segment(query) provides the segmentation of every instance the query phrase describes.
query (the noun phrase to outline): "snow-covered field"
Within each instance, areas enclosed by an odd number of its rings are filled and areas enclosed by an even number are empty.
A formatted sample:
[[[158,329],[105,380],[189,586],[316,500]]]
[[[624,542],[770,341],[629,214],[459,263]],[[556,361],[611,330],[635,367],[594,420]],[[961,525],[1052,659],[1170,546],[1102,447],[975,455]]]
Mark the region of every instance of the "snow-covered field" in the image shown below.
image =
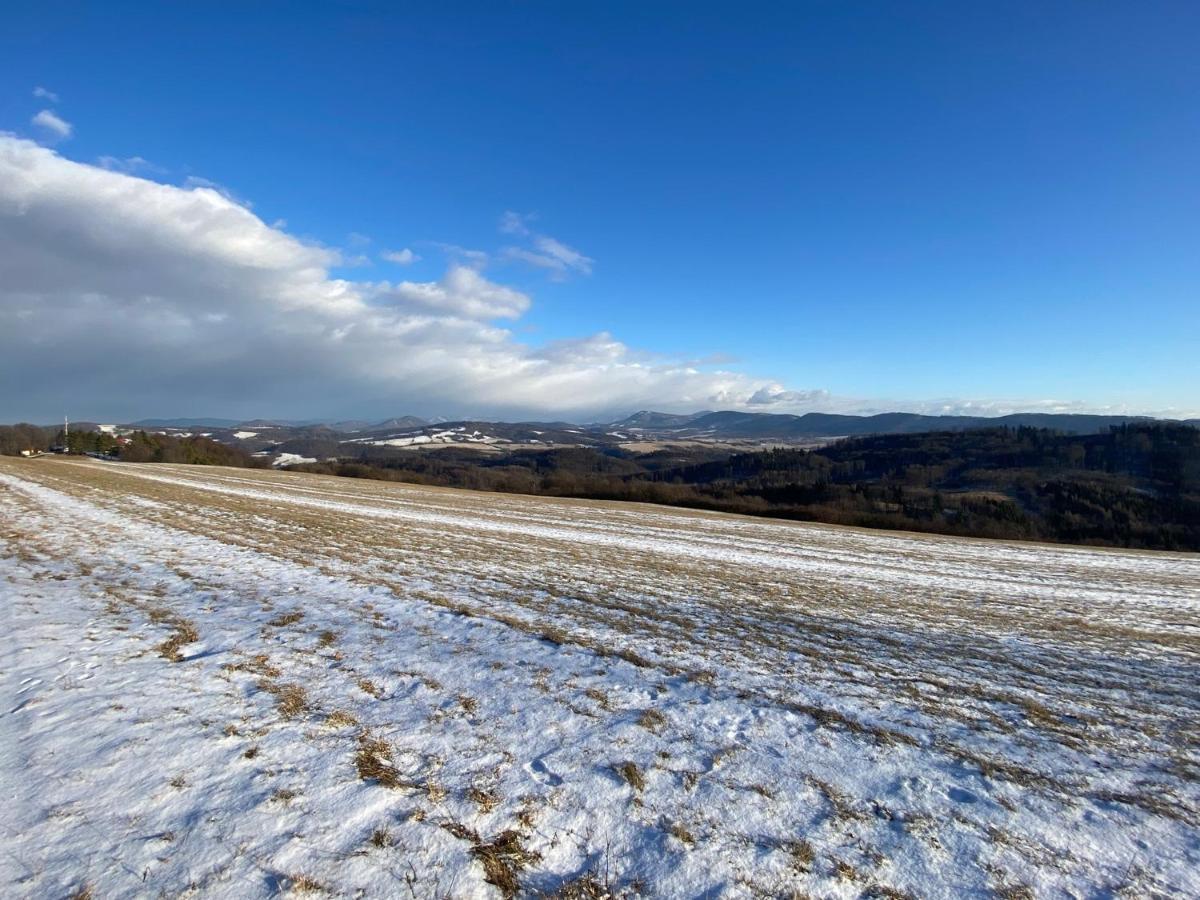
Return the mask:
[[[18,897],[267,896],[283,892],[372,897],[564,896],[1085,897],[1200,896],[1200,559],[1194,556],[1096,551],[857,531],[644,507],[450,491],[277,472],[49,459],[0,461],[0,671],[3,679],[0,895]]]
[[[476,429],[468,432],[464,426],[431,432],[411,430],[400,435],[382,439],[362,438],[348,440],[343,442],[349,444],[365,444],[379,446],[407,447],[420,445],[481,444],[513,443],[507,439],[481,433]]]

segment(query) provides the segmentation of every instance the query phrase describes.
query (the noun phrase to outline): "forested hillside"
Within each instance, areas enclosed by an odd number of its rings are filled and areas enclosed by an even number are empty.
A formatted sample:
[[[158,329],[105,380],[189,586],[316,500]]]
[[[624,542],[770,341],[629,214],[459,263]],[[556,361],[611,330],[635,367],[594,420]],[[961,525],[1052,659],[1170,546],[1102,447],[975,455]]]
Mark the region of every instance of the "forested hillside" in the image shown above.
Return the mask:
[[[255,457],[241,448],[220,443],[201,436],[180,437],[136,431],[122,437],[83,426],[72,430],[65,438],[61,428],[22,424],[0,426],[0,455],[18,455],[25,450],[44,451],[54,445],[65,446],[70,453],[100,453],[128,462],[164,462],[245,467],[266,467],[269,461]]]
[[[285,451],[328,460],[295,467],[317,473],[518,493],[641,501],[849,525],[917,530],[985,537],[1039,540],[1144,548],[1200,551],[1200,429],[1179,423],[1143,422],[1114,426],[1104,434],[1067,434],[1031,426],[855,437],[816,449],[783,448],[733,454],[717,445],[680,445],[641,454],[617,447],[563,447],[482,454],[470,448],[445,447],[435,452],[362,444],[338,443],[321,433],[279,445]],[[139,431],[122,437],[83,428],[72,431],[67,443],[72,452],[100,452],[128,462],[164,462],[266,467],[270,461],[238,447],[197,436],[180,437]],[[28,425],[0,426],[0,453],[9,454],[62,442],[61,430]]]
[[[672,449],[644,455],[582,448],[516,452],[495,457],[451,451],[423,455],[386,448],[363,448],[355,458],[300,467],[312,472],[524,493],[645,501],[870,527],[886,527],[978,536],[1178,550],[1200,550],[1200,429],[1178,424],[1149,423],[1119,426],[1102,435],[1068,435],[1028,427],[853,438],[816,450],[778,449],[731,455],[712,449]]]

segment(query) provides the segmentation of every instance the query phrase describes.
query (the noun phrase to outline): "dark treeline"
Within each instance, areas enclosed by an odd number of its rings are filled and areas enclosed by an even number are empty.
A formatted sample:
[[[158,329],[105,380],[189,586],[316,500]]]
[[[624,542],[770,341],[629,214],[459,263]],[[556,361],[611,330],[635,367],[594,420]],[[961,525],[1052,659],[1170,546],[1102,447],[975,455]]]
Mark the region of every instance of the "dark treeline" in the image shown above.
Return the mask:
[[[159,462],[258,468],[270,467],[270,460],[263,457],[256,457],[241,448],[229,446],[201,436],[177,437],[137,431],[129,435],[130,442],[119,447],[118,458],[127,462]]]
[[[22,452],[28,450],[38,451],[48,449],[52,444],[56,434],[61,432],[55,428],[40,426],[24,423],[20,423],[13,425],[0,425],[0,455],[18,455]]]
[[[121,441],[114,435],[96,430],[82,428],[70,431],[65,442],[62,428],[22,424],[0,427],[0,455],[18,455],[24,450],[45,451],[54,446],[64,446],[71,454],[98,453],[129,462],[162,462],[243,467],[269,467],[269,460],[254,456],[239,448],[226,445],[200,436],[178,437],[137,431],[124,436],[127,440]]]
[[[868,527],[880,527],[974,536],[1174,550],[1200,550],[1200,430],[1182,424],[1141,423],[1116,427],[1102,435],[1069,435],[1026,427],[854,438],[815,450],[779,449],[730,455],[711,448],[638,454],[580,448],[514,452],[496,457],[449,449],[424,454],[390,448],[361,448],[354,458],[295,467],[309,472],[508,492],[649,502]]]

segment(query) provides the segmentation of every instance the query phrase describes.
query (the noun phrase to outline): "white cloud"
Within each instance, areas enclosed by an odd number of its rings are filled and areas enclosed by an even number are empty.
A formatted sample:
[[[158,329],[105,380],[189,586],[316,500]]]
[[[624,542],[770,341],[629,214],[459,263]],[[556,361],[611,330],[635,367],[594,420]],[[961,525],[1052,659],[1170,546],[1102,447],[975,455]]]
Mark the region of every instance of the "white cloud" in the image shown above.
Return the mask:
[[[236,194],[233,190],[215,181],[199,176],[189,175],[184,179],[183,188],[188,189],[205,189],[216,193],[222,197],[238,205],[250,209],[254,207],[252,203]]]
[[[592,418],[650,407],[674,412],[721,407],[779,411],[870,409],[874,404],[789,389],[774,381],[638,352],[606,332],[534,347],[497,322],[518,322],[533,302],[527,294],[488,279],[466,259],[456,259],[438,282],[352,280],[331,276],[342,257],[333,249],[307,243],[261,220],[250,208],[207,186],[180,187],[73,161],[28,140],[0,134],[0,383],[21,388],[0,392],[0,419],[51,419],[65,408],[96,419],[130,419],[152,414],[311,416],[486,412],[495,416]]]
[[[506,247],[503,255],[509,259],[521,261],[539,268],[548,270],[556,277],[561,278],[572,272],[591,275],[593,260],[551,238],[539,237],[533,242],[540,252],[518,247]]]
[[[103,168],[127,173],[150,172],[162,174],[165,170],[140,156],[121,158],[110,156],[100,156],[96,162]]]
[[[32,94],[35,98],[43,99],[53,103],[58,103],[60,99],[58,94],[42,86],[38,86],[33,89]]]
[[[528,309],[531,301],[527,295],[489,281],[476,270],[462,265],[452,265],[441,281],[426,283],[405,281],[394,285],[384,282],[366,287],[369,298],[374,302],[418,312],[431,312],[472,319],[517,318]]]
[[[552,238],[540,236],[534,240],[535,245],[539,251],[560,263],[567,268],[577,270],[585,274],[590,274],[594,260]]]
[[[520,261],[550,271],[556,279],[562,279],[572,272],[590,276],[595,261],[580,252],[549,236],[533,232],[528,225],[535,217],[507,210],[501,217],[499,228],[502,233],[528,238],[533,247],[508,246],[502,252],[503,258]]]
[[[57,138],[64,139],[71,136],[73,129],[72,125],[50,110],[44,109],[32,117],[31,123],[49,132]]]
[[[815,408],[821,407],[830,402],[832,398],[828,391],[820,390],[795,391],[785,389],[781,384],[773,383],[764,386],[753,393],[747,400],[747,405],[752,407],[775,406]]]
[[[438,242],[430,242],[431,245],[441,250],[452,259],[460,262],[464,262],[476,268],[485,267],[491,260],[490,254],[484,251],[467,248],[452,243]]]
[[[556,272],[561,272],[566,269],[561,263],[549,257],[524,248],[514,247],[505,247],[502,254],[505,259],[523,262],[538,268],[542,268]]]
[[[30,141],[3,135],[0,139],[0,370],[0,382],[24,385],[22,392],[4,392],[2,418],[37,415],[69,405],[97,416],[120,418],[159,409],[208,408],[243,414],[299,415],[366,412],[491,410],[495,415],[580,415],[652,405],[673,408],[738,404],[763,384],[738,373],[710,372],[633,352],[606,334],[538,347],[521,342],[494,321],[518,319],[532,304],[528,295],[490,280],[464,261],[453,262],[438,282],[375,282],[335,279],[329,272],[341,259],[335,250],[306,243],[260,220],[249,208],[206,186],[180,187],[69,160]]]
[[[502,233],[523,236],[529,235],[530,231],[527,222],[532,220],[532,216],[520,214],[510,210],[504,212],[501,217],[499,225],[499,229]]]
[[[384,260],[399,265],[406,266],[420,260],[421,257],[416,254],[409,248],[404,248],[397,251],[384,251],[379,256]]]

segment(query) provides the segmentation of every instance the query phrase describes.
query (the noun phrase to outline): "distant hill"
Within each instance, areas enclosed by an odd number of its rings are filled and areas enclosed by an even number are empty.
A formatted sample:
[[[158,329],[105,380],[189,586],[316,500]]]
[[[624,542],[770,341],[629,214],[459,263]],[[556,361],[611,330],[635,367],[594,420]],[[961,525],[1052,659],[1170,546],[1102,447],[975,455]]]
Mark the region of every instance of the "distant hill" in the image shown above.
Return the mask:
[[[703,411],[691,414],[673,414],[642,410],[630,416],[615,422],[609,423],[609,427],[629,429],[666,429],[683,427],[702,417],[715,414],[708,411]]]
[[[726,410],[683,414],[643,410],[609,423],[464,420],[436,422],[408,414],[376,422],[278,419],[162,418],[140,420],[133,427],[162,431],[180,438],[202,428],[219,442],[273,458],[286,453],[310,458],[351,457],[375,460],[402,453],[458,447],[496,455],[517,447],[587,447],[615,454],[643,441],[678,447],[692,445],[745,450],[764,445],[816,446],[841,438],[967,431],[995,427],[1034,427],[1070,435],[1103,434],[1114,426],[1156,421],[1145,417],[1025,413],[996,417],[968,416],[931,416],[902,412],[863,416],[814,412],[800,415]]]
[[[239,420],[218,418],[188,418],[151,418],[139,420],[129,424],[141,428],[191,428],[196,427],[219,428],[231,428],[239,424]]]
[[[912,413],[888,413],[866,416],[820,413],[809,413],[801,415],[724,411],[685,416],[643,411],[610,425],[653,435],[718,439],[792,439],[872,435],[877,434],[910,434],[937,431],[960,431],[993,427],[1036,427],[1072,434],[1102,433],[1113,426],[1151,421],[1148,417],[1025,413],[996,417],[970,416],[930,416]]]
[[[415,416],[407,415],[402,417],[392,418],[376,423],[362,425],[358,430],[369,429],[373,431],[379,431],[391,429],[397,430],[421,428],[431,423],[429,421]]]
[[[1099,434],[1114,426],[1152,421],[1149,417],[1078,414],[1021,413],[997,417],[975,416],[933,416],[898,411],[867,416],[825,413],[787,414],[737,411],[703,411],[687,414],[642,410],[613,422],[584,424],[565,422],[519,422],[476,420],[441,421],[406,415],[380,421],[354,420],[341,421],[265,419],[239,420],[219,418],[150,418],[131,423],[134,427],[175,429],[202,428],[233,430],[295,430],[307,433],[316,426],[341,434],[398,438],[419,433],[430,435],[457,430],[505,441],[559,442],[586,445],[609,444],[631,439],[801,442],[828,438],[968,430],[993,427],[1035,427],[1071,434]],[[298,433],[293,435],[279,434],[277,439],[302,436]],[[1200,424],[1195,418],[1184,424]]]

